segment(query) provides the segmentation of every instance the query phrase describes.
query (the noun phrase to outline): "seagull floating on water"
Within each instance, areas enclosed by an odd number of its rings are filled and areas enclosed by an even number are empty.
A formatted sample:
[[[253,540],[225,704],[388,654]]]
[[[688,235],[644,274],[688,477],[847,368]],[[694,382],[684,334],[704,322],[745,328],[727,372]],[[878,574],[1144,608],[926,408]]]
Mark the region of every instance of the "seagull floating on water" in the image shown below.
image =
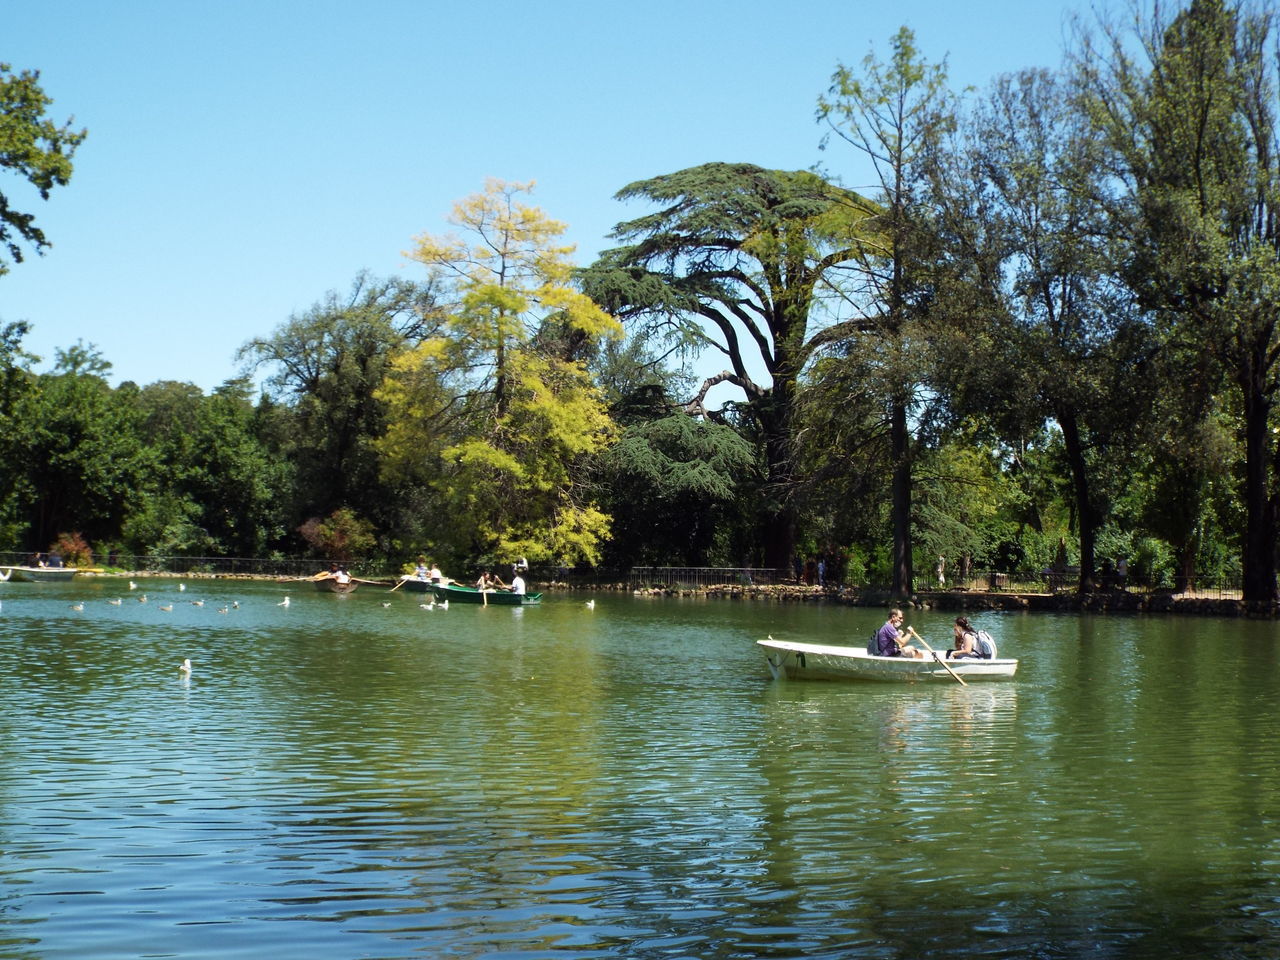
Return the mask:
[[[133,590],[137,589],[137,585],[135,582],[131,581],[129,583],[129,590]]]
[[[147,596],[144,594],[138,597],[138,602],[143,603],[147,602]]]
[[[279,603],[277,605],[286,607],[289,606],[290,600],[288,596],[285,596],[283,600]]]
[[[166,612],[170,612],[174,609],[172,604],[167,605],[162,605],[158,608],[162,611]]]
[[[78,603],[71,604],[70,607],[72,610],[79,611],[83,611],[84,607],[83,602],[76,602]]]
[[[389,601],[383,601],[382,604],[383,608],[389,608],[391,604]]]
[[[192,671],[192,665],[190,659],[186,658],[179,667],[181,673],[189,676]]]
[[[596,600],[592,599],[585,602],[585,606],[589,609],[594,609],[595,605],[595,601]]]
[[[107,602],[112,605],[120,606],[122,604],[122,600],[119,598],[110,598]]]
[[[239,605],[238,601],[233,601],[231,605],[233,609],[239,609]]]
[[[424,610],[431,610],[435,607],[435,603],[433,600],[430,604],[424,603],[419,604],[420,608]]]
[[[229,612],[229,608],[226,606],[221,607],[216,611],[220,614],[226,614]]]
[[[200,607],[204,605],[204,600],[194,600],[190,601],[192,605]]]
[[[180,592],[185,591],[186,587],[185,583],[179,583],[178,587]]]

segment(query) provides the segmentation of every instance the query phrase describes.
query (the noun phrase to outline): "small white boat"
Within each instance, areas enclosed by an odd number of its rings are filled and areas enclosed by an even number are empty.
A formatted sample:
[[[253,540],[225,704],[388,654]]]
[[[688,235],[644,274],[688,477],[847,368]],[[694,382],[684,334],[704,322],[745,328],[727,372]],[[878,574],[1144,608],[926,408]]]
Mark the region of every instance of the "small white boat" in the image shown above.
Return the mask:
[[[878,656],[867,653],[865,648],[776,640],[770,637],[756,642],[765,650],[769,668],[775,679],[880,680],[941,680],[951,683],[957,682],[947,668],[966,681],[977,679],[1008,679],[1015,675],[1018,663],[1016,659],[998,658],[989,660],[969,658],[942,661],[926,653],[924,658]]]
[[[20,566],[5,566],[0,569],[8,572],[10,578],[15,581],[42,582],[63,582],[71,580],[78,572],[76,568],[70,567],[42,567]]]

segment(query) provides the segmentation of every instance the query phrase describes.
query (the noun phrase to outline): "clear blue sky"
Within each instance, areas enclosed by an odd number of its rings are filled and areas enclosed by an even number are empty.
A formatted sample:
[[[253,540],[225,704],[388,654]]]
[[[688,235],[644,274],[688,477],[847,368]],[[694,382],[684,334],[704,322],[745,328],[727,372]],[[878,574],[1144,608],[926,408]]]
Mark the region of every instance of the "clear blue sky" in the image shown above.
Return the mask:
[[[25,345],[51,365],[55,348],[93,342],[113,366],[111,381],[187,380],[207,391],[236,374],[235,351],[368,270],[377,275],[422,276],[403,256],[415,234],[446,231],[445,217],[456,200],[481,189],[487,176],[538,182],[533,201],[568,226],[582,264],[605,246],[612,225],[646,211],[612,199],[616,190],[635,180],[710,161],[739,161],[797,170],[819,162],[857,187],[858,161],[846,146],[821,152],[813,108],[838,62],[857,64],[872,48],[882,60],[898,27],[908,25],[929,60],[947,59],[954,84],[983,86],[1003,71],[1059,64],[1066,16],[1082,5],[1058,0],[838,0],[794,2],[667,0],[623,4],[597,0],[475,3],[396,0],[72,0],[53,11],[36,2],[8,5],[0,57],[17,69],[39,69],[54,119],[89,128],[71,183],[44,202],[13,175],[0,175],[0,188],[20,210],[33,211],[54,247],[0,277],[0,321],[28,320],[34,328]]]

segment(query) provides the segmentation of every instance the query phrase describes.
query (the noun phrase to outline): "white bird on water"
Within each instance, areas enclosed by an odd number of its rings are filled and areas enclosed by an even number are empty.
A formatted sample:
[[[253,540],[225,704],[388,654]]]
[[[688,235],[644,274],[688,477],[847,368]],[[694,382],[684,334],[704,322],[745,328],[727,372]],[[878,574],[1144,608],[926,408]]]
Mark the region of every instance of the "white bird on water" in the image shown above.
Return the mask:
[[[170,612],[174,609],[172,603],[167,605],[162,605],[158,608],[164,612]]]
[[[120,606],[122,604],[122,600],[119,598],[110,598],[107,602],[112,605]]]
[[[240,606],[238,601],[233,601],[231,605],[233,609],[239,609]]]
[[[446,598],[446,600],[441,600],[439,603],[440,608],[447,611],[449,606],[449,602]]]
[[[84,607],[83,602],[76,602],[78,603],[71,604],[70,607],[72,610],[79,611],[83,611]]]
[[[433,600],[430,604],[426,603],[422,603],[419,605],[421,609],[426,610],[433,610],[435,606],[435,602]]]
[[[277,605],[285,607],[288,607],[290,603],[290,598],[286,595],[283,600],[279,603]]]
[[[226,606],[221,607],[216,611],[220,614],[226,614],[229,612],[229,608]]]
[[[138,602],[143,603],[147,602],[147,596],[144,594],[138,597]]]
[[[186,587],[185,583],[179,583],[178,587],[180,592],[185,591]]]
[[[589,609],[594,609],[595,605],[595,601],[596,600],[592,599],[585,602],[585,606]]]
[[[382,607],[385,608],[389,608],[391,604],[389,601],[385,601],[383,602],[382,603]]]
[[[135,582],[131,581],[129,583],[129,590],[133,590],[137,589],[137,585]]]
[[[190,658],[185,658],[179,668],[181,673],[188,676],[192,673],[192,666]]]
[[[200,607],[204,605],[204,600],[194,600],[190,601],[192,605]]]

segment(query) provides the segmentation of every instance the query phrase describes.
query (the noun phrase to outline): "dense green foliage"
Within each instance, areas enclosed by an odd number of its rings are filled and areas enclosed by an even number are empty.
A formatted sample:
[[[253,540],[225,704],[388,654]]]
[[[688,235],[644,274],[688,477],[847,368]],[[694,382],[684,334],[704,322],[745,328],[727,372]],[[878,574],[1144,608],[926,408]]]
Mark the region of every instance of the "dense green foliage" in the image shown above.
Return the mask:
[[[59,352],[52,370],[37,374],[21,321],[0,329],[0,547],[189,554],[313,553],[348,560],[367,556],[398,564],[421,553],[448,564],[645,565],[771,566],[824,557],[829,576],[883,584],[902,593],[943,573],[951,583],[981,569],[1080,571],[1080,589],[1090,591],[1120,557],[1142,582],[1186,590],[1203,578],[1242,577],[1247,600],[1274,600],[1280,470],[1280,325],[1280,155],[1274,13],[1215,0],[1193,0],[1126,33],[1083,36],[1065,67],[996,78],[986,93],[958,99],[905,28],[891,39],[891,57],[837,69],[818,109],[835,163],[869,163],[874,190],[842,188],[838,173],[769,170],[747,163],[710,162],[628,184],[616,196],[649,207],[614,230],[618,245],[578,271],[560,223],[522,201],[532,185],[494,182],[453,209],[462,237],[422,235],[408,255],[425,269],[421,281],[358,278],[347,296],[333,294],[242,349],[247,371],[265,375],[260,396],[244,378],[208,394],[184,383],[108,386],[109,362],[81,343]],[[64,182],[78,135],[39,126],[40,98],[5,117],[43,131],[51,184]]]

